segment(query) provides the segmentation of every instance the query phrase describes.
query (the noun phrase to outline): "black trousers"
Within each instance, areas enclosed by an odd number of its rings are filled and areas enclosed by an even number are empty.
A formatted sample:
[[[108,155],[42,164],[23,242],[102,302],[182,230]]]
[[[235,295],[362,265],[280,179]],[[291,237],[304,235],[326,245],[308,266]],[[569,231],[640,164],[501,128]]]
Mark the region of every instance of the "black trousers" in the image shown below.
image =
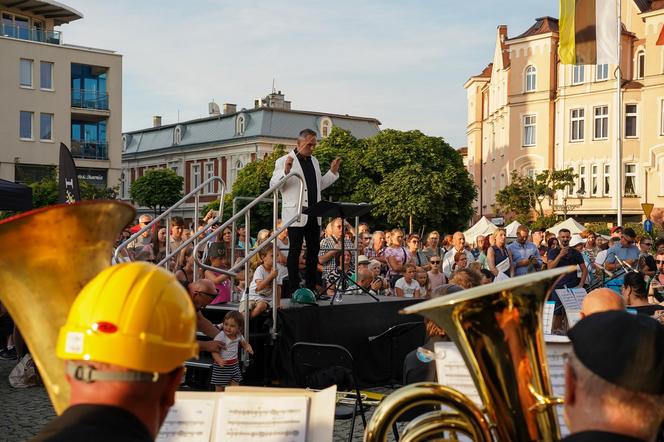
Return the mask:
[[[289,281],[289,287],[291,292],[295,291],[299,286],[300,279],[299,274],[299,259],[302,249],[303,239],[306,240],[306,254],[305,283],[306,287],[315,291],[318,260],[318,255],[320,247],[320,227],[318,224],[317,217],[308,216],[308,220],[306,225],[302,227],[288,227],[289,251],[287,262]]]

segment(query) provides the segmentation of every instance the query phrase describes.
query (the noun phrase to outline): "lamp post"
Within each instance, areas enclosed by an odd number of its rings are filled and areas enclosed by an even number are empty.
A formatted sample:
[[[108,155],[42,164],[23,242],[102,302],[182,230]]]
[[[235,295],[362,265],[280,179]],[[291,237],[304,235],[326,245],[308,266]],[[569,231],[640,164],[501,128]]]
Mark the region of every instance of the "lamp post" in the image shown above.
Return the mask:
[[[567,213],[572,211],[582,206],[585,193],[584,190],[581,189],[576,192],[576,198],[580,201],[576,204],[568,204],[568,196],[566,191],[562,199],[562,204],[553,205],[554,210],[558,211],[562,211],[565,219],[567,218]]]

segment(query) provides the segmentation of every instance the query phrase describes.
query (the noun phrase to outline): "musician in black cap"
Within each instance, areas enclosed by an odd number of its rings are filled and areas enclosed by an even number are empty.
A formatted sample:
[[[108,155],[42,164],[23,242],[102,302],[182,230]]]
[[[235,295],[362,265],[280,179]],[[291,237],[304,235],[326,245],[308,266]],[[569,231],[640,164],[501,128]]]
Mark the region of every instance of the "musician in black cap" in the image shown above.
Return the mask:
[[[574,350],[567,363],[565,373],[565,419],[571,434],[564,441],[654,441],[664,417],[664,327],[650,317],[619,311],[607,311],[588,316],[577,323],[568,333]]]

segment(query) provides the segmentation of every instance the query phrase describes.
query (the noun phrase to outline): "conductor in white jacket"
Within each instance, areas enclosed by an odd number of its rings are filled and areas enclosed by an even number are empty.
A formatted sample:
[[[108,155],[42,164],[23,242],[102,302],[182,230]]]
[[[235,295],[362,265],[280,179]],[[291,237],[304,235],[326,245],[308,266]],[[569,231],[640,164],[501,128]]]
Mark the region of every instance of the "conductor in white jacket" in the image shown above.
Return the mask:
[[[310,129],[304,129],[299,134],[296,149],[281,157],[275,162],[275,169],[269,185],[274,186],[286,175],[292,171],[301,174],[305,180],[302,205],[303,209],[320,201],[322,191],[334,183],[339,177],[340,158],[333,160],[327,173],[322,177],[318,161],[312,154],[317,142],[317,133]],[[300,220],[295,222],[288,227],[289,249],[287,263],[290,292],[296,290],[300,285],[298,264],[304,238],[307,244],[306,255],[305,283],[307,288],[315,290],[317,268],[320,243],[320,218],[312,217],[302,214]],[[298,215],[297,211],[300,181],[292,177],[281,187],[282,205],[281,216],[284,223]]]

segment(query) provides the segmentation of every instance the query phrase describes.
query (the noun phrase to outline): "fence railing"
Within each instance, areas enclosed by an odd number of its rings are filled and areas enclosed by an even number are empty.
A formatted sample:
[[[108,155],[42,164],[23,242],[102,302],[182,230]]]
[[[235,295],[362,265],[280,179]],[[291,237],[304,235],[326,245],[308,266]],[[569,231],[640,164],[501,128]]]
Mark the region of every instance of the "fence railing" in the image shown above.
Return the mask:
[[[61,31],[50,31],[34,28],[31,29],[23,26],[0,24],[0,36],[8,37],[31,41],[54,44],[61,44]]]
[[[93,141],[77,140],[72,139],[70,148],[72,157],[76,158],[85,159],[104,160],[108,160],[108,143],[106,142]]]
[[[73,89],[71,99],[71,106],[78,108],[100,110],[108,110],[108,93],[102,92],[95,90]]]

